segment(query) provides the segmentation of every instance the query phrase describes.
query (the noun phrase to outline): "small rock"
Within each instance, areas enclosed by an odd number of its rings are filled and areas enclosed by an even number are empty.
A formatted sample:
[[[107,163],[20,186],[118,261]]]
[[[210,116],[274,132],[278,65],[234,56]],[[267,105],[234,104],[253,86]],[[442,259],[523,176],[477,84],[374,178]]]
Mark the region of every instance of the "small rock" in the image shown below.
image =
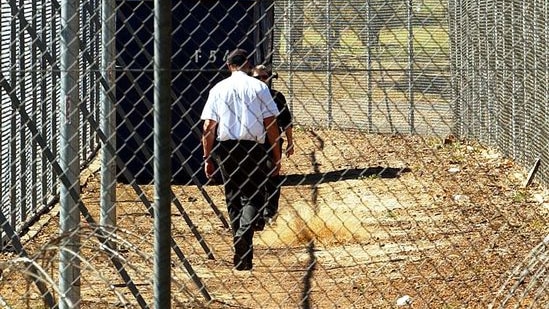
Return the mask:
[[[501,154],[495,152],[487,151],[483,153],[484,157],[488,159],[500,159],[502,157]]]
[[[397,306],[401,306],[410,305],[412,302],[412,298],[410,296],[406,295],[402,296],[403,297],[398,298],[396,302]]]
[[[533,195],[533,197],[534,201],[540,204],[543,204],[545,201],[545,196],[541,194],[537,194],[537,193]]]
[[[523,173],[515,172],[514,174],[513,172],[513,177],[519,181],[524,181],[525,179],[525,175]]]
[[[448,169],[448,172],[452,174],[454,174],[460,172],[460,168],[458,167],[452,167]]]
[[[469,202],[470,200],[470,198],[466,195],[457,194],[453,196],[454,201],[457,202]]]

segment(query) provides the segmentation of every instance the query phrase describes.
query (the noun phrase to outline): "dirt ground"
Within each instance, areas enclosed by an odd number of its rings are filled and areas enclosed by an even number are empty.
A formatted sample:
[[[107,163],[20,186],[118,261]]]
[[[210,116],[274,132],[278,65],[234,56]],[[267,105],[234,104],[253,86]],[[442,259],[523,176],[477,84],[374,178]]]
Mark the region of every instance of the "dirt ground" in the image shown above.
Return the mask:
[[[477,144],[448,137],[444,140],[414,136],[374,135],[350,131],[296,129],[296,154],[284,160],[282,174],[287,177],[282,190],[279,215],[274,223],[255,235],[254,267],[252,271],[239,272],[232,269],[232,242],[230,232],[215,213],[216,208],[227,218],[222,189],[219,185],[195,186],[173,186],[176,199],[172,209],[172,304],[176,308],[392,308],[401,303],[410,308],[475,308],[524,306],[543,307],[549,302],[546,284],[547,264],[537,262],[548,260],[545,247],[537,247],[548,233],[549,193],[535,180],[528,188],[523,187],[526,171],[498,153]],[[118,257],[145,302],[153,307],[154,232],[153,221],[143,201],[154,203],[153,186],[140,186],[142,197],[129,185],[118,184],[116,245]],[[83,308],[139,307],[139,299],[126,286],[97,239],[97,231],[83,219],[80,234],[82,244],[81,285]],[[58,210],[56,206],[24,240],[24,247],[40,267],[56,281],[58,262]],[[14,254],[4,253],[2,258],[3,272],[0,293],[2,300],[14,308],[36,307],[40,302],[36,287],[23,278],[20,261],[14,261]],[[94,166],[84,176],[82,196],[85,207],[98,222],[99,214],[99,174]]]

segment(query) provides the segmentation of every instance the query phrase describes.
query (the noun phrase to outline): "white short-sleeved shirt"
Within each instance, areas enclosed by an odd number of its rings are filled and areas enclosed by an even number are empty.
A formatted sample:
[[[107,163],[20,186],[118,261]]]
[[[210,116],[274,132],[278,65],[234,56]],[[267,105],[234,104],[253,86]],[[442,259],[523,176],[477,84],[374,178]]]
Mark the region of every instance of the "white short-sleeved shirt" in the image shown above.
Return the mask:
[[[210,90],[209,95],[201,115],[202,120],[210,119],[217,122],[217,140],[221,141],[232,140],[246,140],[255,141],[259,143],[264,143],[266,134],[263,121],[266,117],[276,116],[279,112],[266,84],[240,71],[235,71],[227,78],[218,83]]]

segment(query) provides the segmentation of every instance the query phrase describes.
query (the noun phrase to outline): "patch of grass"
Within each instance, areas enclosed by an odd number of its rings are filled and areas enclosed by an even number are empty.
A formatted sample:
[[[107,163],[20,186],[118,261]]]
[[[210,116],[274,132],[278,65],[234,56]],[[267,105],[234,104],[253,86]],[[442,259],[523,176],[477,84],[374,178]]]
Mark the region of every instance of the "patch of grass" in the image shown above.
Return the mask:
[[[439,0],[423,0],[419,1],[414,1],[414,12],[415,16],[423,16],[442,15],[446,14],[447,10],[447,6],[443,5],[443,1]]]
[[[449,51],[449,37],[447,29],[439,26],[425,26],[421,27],[413,27],[414,47],[414,56],[419,57],[433,57],[438,54],[448,55]],[[381,47],[380,52],[390,55],[389,57],[406,59],[408,44],[408,29],[404,28],[385,28],[380,32],[379,41]]]
[[[526,192],[519,190],[520,191],[516,191],[513,196],[513,202],[518,203],[524,203],[528,200],[529,196]]]
[[[538,231],[543,231],[545,230],[547,226],[546,227],[546,222],[538,219],[534,219],[529,225],[530,228],[535,230]]]
[[[417,26],[413,28],[414,42],[414,54],[418,57],[433,57],[440,54],[447,55],[449,52],[449,40],[448,29],[441,26]],[[384,28],[379,35],[379,53],[389,57],[388,58],[407,55],[408,41],[408,30],[405,28]],[[352,29],[348,29],[343,32],[341,36],[339,48],[334,50],[334,55],[336,58],[342,56],[363,56],[365,53],[365,47],[356,31]],[[303,37],[303,48],[308,49],[322,49],[326,48],[326,34],[322,33],[322,29],[317,29],[313,27],[309,27],[304,30]]]
[[[446,28],[430,26],[431,27],[423,27],[414,29],[414,42],[422,49],[431,49],[440,50],[445,52],[449,52],[449,36],[448,31]]]
[[[303,35],[303,47],[306,48],[312,49],[317,48],[325,48],[326,46],[326,39],[325,34],[321,33],[318,29],[313,28],[315,27],[308,27],[304,30]]]
[[[365,51],[365,47],[362,42],[359,35],[353,30],[347,30],[342,33],[340,41],[340,49],[337,51],[342,54],[348,54],[357,56],[364,55]]]

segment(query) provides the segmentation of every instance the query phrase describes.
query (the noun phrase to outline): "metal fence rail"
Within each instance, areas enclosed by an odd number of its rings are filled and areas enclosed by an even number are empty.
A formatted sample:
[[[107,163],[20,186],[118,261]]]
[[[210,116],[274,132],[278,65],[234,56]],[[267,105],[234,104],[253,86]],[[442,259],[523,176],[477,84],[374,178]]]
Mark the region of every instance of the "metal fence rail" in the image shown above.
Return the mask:
[[[169,0],[0,0],[0,195],[1,207],[0,282],[0,304],[7,307],[127,307],[298,308],[327,307],[385,308],[393,306],[466,307],[547,306],[547,231],[549,139],[547,73],[547,2],[539,0],[515,4],[484,0],[240,0]],[[232,269],[233,240],[221,179],[207,180],[203,170],[200,115],[211,87],[229,75],[225,62],[230,51],[237,47],[249,50],[254,64],[266,64],[276,74],[270,85],[284,94],[294,119],[295,154],[283,158],[280,210],[276,221],[254,236],[254,270],[248,273]],[[533,181],[524,186],[523,173],[539,157],[541,165]],[[49,215],[53,218],[46,224],[35,224]]]

